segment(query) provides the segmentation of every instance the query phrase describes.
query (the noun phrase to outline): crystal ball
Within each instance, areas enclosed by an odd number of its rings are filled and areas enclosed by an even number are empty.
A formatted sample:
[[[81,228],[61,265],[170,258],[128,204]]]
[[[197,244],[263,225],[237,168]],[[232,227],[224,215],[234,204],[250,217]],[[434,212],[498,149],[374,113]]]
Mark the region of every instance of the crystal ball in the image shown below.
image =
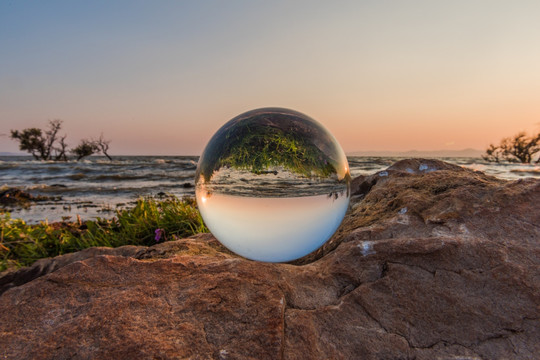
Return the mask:
[[[350,192],[350,173],[346,157],[335,137],[319,123],[304,114],[292,110],[280,108],[262,108],[246,112],[234,118],[222,126],[209,141],[198,162],[196,173],[196,200],[204,222],[216,238],[226,247],[237,254],[249,259],[268,262],[285,262],[300,258],[321,247],[334,233],[340,224],[348,207]]]

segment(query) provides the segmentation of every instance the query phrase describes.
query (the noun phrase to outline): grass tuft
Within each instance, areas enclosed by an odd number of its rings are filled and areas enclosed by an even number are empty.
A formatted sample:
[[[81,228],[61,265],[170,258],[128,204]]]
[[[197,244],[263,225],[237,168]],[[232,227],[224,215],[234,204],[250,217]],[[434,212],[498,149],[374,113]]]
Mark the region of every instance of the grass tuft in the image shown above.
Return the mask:
[[[173,197],[160,201],[150,198],[140,198],[132,209],[118,210],[112,219],[99,219],[82,223],[60,222],[50,224],[44,221],[36,225],[30,225],[20,219],[12,219],[9,213],[0,214],[0,271],[30,265],[38,259],[55,256],[97,246],[116,247],[126,245],[142,245],[149,246],[161,242],[171,240],[176,236],[184,237],[199,233],[208,231],[196,206],[194,199],[185,198],[181,200]]]

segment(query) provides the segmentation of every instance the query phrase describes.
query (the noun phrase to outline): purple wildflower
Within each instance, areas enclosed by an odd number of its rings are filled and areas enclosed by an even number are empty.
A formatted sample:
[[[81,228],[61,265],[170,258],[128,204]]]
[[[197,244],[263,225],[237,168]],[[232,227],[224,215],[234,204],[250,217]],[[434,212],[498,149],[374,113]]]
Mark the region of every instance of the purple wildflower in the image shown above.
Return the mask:
[[[162,236],[164,239],[164,230],[159,228],[155,230],[155,241],[158,242],[162,239]]]

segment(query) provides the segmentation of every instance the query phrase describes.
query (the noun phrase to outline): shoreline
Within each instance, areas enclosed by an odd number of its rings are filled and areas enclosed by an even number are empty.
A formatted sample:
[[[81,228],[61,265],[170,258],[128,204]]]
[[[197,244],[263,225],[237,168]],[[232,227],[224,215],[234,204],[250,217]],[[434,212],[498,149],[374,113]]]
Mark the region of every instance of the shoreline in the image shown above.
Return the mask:
[[[84,221],[113,217],[116,211],[129,209],[142,197],[152,197],[158,199],[171,195],[178,197],[195,196],[193,180],[198,156],[115,156],[113,163],[98,155],[81,162],[41,162],[32,160],[30,156],[0,156],[0,166],[4,171],[0,178],[0,193],[11,189],[24,192],[30,196],[41,200],[28,202],[22,206],[13,206],[2,202],[0,197],[0,212],[9,212],[13,218],[22,219],[29,223],[38,224],[43,221],[53,222],[71,220],[81,217]],[[445,158],[445,161],[506,180],[516,180],[530,177],[540,178],[540,164],[489,163],[477,158]],[[397,160],[401,161],[406,159],[381,156],[349,156],[348,159],[352,177],[367,176],[385,169]],[[23,159],[26,161],[12,163],[5,161],[14,158]]]

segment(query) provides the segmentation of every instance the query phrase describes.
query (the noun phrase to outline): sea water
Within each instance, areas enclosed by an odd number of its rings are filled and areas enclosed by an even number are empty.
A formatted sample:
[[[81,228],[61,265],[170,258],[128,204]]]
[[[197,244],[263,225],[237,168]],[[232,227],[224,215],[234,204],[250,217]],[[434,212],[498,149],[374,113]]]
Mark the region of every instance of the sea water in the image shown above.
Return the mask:
[[[113,162],[101,156],[93,156],[79,162],[45,162],[33,160],[31,156],[0,156],[0,188],[16,187],[34,194],[62,198],[62,200],[35,204],[26,209],[16,208],[9,209],[12,217],[35,223],[46,219],[51,222],[60,220],[66,216],[73,220],[79,215],[82,219],[109,218],[115,215],[115,210],[130,207],[141,196],[159,197],[165,194],[171,194],[178,197],[195,196],[194,177],[199,156],[113,156]],[[516,180],[528,177],[540,178],[540,166],[536,164],[502,164],[490,163],[478,158],[439,158],[443,160],[467,168],[484,172],[502,179]],[[361,175],[370,175],[381,171],[403,158],[392,157],[347,156],[352,178]]]

